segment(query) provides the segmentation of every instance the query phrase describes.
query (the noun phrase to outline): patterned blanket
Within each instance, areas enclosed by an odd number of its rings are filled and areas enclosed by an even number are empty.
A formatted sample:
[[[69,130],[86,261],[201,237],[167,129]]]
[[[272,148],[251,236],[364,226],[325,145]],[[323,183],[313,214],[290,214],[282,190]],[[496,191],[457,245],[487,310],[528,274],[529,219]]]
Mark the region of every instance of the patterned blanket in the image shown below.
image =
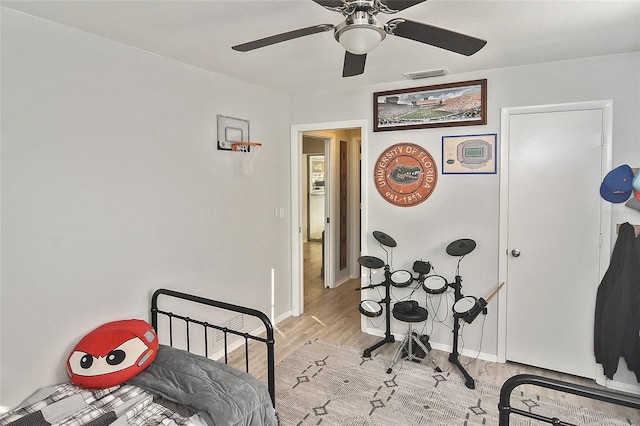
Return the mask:
[[[263,382],[247,373],[210,359],[181,350],[160,345],[156,358],[150,366],[123,385],[101,390],[87,390],[68,383],[41,389],[11,412],[0,416],[0,425],[24,426],[59,425],[79,426],[84,425],[96,426],[109,425],[159,425],[260,426],[276,426],[278,421],[267,387]]]
[[[125,425],[199,425],[204,424],[198,417],[184,408],[137,386],[123,385],[105,389],[89,390],[78,387],[70,383],[66,383],[40,389],[25,401],[21,406],[10,412],[0,416],[0,425],[25,426],[65,425],[72,426],[88,425],[93,426],[110,425],[114,426]]]

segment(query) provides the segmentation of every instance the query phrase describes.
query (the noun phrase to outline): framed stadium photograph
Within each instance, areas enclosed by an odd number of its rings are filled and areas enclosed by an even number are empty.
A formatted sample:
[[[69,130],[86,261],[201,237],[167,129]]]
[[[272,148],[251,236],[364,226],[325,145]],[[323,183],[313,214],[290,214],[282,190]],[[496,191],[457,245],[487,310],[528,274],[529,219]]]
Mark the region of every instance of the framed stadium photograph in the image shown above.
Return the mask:
[[[487,79],[478,80],[380,92],[373,93],[374,119],[374,132],[456,126],[485,125],[487,121],[486,105],[487,101]]]

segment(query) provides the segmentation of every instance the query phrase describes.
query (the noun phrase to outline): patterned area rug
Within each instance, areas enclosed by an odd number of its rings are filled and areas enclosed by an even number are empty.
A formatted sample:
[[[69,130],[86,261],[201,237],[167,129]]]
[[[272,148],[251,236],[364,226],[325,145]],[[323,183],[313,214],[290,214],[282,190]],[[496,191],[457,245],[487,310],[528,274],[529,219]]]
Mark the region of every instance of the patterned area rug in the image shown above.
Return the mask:
[[[466,387],[462,377],[455,368],[438,373],[425,361],[419,364],[403,360],[397,363],[391,374],[385,374],[391,358],[375,355],[371,358],[362,358],[362,351],[351,347],[338,346],[315,340],[306,344],[276,366],[277,384],[276,406],[282,426],[307,425],[368,425],[372,426],[453,425],[498,425],[499,386],[483,383],[476,379],[476,388],[472,390]],[[639,425],[633,421],[617,420],[603,413],[543,398],[534,393],[526,394],[517,389],[513,392],[511,400],[513,407],[552,417],[557,417],[563,421],[578,425]],[[511,425],[538,425],[547,424],[511,414]],[[446,369],[450,367],[448,361],[441,368]]]

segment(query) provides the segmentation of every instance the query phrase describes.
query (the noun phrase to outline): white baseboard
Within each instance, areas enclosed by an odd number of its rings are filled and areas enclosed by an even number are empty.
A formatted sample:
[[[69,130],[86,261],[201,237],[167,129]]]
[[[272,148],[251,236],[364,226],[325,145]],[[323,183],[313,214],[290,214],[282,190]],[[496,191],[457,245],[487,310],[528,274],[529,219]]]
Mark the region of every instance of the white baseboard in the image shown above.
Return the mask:
[[[287,318],[291,316],[292,316],[292,311],[288,311],[282,314],[277,317],[276,318],[273,325],[275,326],[277,324]]]
[[[350,281],[351,279],[352,278],[348,276],[343,278],[338,281],[335,282],[335,288],[339,287],[341,285]]]
[[[492,362],[497,362],[497,355],[481,352],[469,350],[462,350],[460,355],[471,358],[477,358],[485,361]],[[453,349],[452,345],[440,343],[438,342],[430,341],[432,348],[441,351],[450,353]],[[384,337],[385,333],[379,329],[370,329],[362,330],[366,333],[376,336]],[[404,339],[405,335],[403,334],[392,333],[397,342],[400,342]]]
[[[640,395],[640,384],[635,385],[633,384],[619,382],[611,380],[607,380],[606,384],[604,386],[608,388],[613,390],[620,391],[637,395]]]
[[[596,376],[595,382],[600,385],[612,390],[624,392],[636,395],[640,395],[640,383],[629,383],[608,379],[604,374],[601,367],[599,366]]]

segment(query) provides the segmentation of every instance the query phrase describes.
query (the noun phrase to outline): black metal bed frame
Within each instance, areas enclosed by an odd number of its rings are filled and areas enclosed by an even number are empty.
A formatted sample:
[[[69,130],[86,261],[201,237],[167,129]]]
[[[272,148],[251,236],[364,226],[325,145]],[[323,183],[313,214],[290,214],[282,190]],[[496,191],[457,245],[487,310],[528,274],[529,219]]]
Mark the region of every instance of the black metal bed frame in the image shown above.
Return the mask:
[[[557,418],[550,418],[511,407],[510,400],[511,392],[518,386],[526,384],[538,386],[562,392],[602,401],[609,403],[640,409],[640,398],[621,394],[606,390],[597,389],[534,375],[526,374],[520,374],[507,379],[501,387],[500,396],[498,407],[500,412],[499,417],[499,426],[508,426],[510,413],[516,414],[531,418],[551,424],[565,426],[574,426],[569,423],[563,422]]]
[[[224,332],[224,362],[228,364],[228,334],[244,337],[245,359],[245,369],[249,374],[249,340],[261,342],[266,345],[267,367],[267,384],[272,403],[275,409],[275,370],[274,333],[271,321],[263,312],[250,308],[201,297],[168,289],[160,289],[154,292],[151,302],[151,320],[153,328],[158,331],[158,314],[169,317],[169,345],[173,346],[173,318],[184,321],[186,328],[186,350],[190,352],[190,324],[197,324],[203,327],[204,334],[205,356],[208,356],[208,328]],[[236,312],[257,318],[262,321],[266,332],[264,337],[258,336],[202,321],[167,311],[159,310],[158,305],[158,297],[164,295],[171,297],[221,309]]]

